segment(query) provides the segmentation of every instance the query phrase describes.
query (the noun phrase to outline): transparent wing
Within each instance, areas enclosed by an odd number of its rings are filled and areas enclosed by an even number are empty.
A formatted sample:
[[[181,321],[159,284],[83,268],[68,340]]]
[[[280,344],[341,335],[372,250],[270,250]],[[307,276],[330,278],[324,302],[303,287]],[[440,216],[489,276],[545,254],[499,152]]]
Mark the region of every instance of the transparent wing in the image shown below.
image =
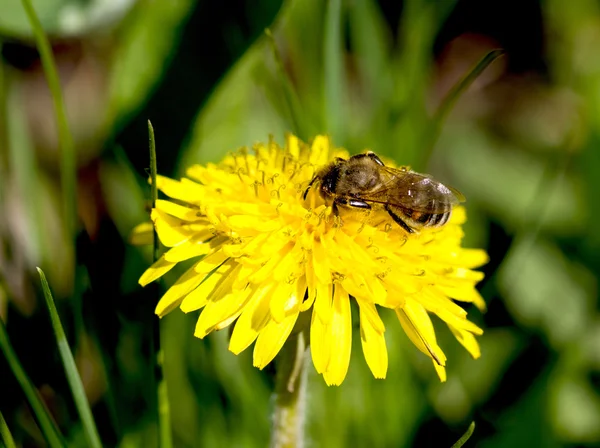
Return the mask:
[[[406,170],[387,167],[382,167],[380,174],[384,180],[380,185],[380,187],[361,195],[361,199],[368,202],[383,203],[415,211],[429,213],[445,213],[449,207],[465,201],[464,197],[458,190],[448,187],[433,179],[429,176]]]

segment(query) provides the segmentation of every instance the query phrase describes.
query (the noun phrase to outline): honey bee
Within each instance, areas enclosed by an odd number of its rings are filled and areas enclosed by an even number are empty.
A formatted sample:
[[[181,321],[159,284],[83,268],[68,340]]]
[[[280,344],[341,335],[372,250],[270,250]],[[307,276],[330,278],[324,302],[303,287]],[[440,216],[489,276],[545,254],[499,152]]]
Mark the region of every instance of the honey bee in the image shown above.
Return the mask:
[[[314,184],[318,183],[318,190],[323,199],[330,202],[335,216],[339,214],[339,206],[352,207],[362,209],[371,209],[373,204],[382,206],[395,222],[408,233],[418,232],[427,227],[440,227],[447,223],[451,215],[453,206],[465,200],[464,196],[458,191],[439,182],[427,175],[414,172],[406,168],[388,168],[374,152],[354,155],[348,159],[339,158],[318,172],[310,182],[303,196],[304,200]]]

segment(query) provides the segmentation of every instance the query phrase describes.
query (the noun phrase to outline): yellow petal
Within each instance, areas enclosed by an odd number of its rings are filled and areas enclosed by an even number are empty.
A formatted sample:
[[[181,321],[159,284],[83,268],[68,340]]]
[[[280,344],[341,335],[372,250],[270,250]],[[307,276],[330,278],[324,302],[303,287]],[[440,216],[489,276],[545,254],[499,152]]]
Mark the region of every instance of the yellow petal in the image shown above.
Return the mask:
[[[180,304],[184,296],[188,294],[198,286],[204,278],[204,275],[200,275],[194,270],[195,266],[192,266],[178,279],[174,285],[169,288],[159,301],[156,307],[155,312],[158,316],[162,317]]]
[[[402,300],[398,297],[394,300],[388,300],[388,292],[382,283],[379,278],[375,277],[368,284],[373,293],[373,302],[379,305],[390,307],[396,307],[401,305]]]
[[[327,337],[331,338],[332,350],[330,360],[328,364],[327,369],[324,373],[324,379],[328,385],[340,385],[346,376],[349,365],[352,341],[352,328],[350,302],[348,295],[344,289],[340,287],[334,288],[333,308],[333,312],[331,320],[328,327],[328,333]]]
[[[182,227],[182,221],[154,208],[151,213],[151,217],[153,221],[159,238],[163,245],[170,247],[178,245],[188,240],[193,236],[193,232],[188,231]]]
[[[366,361],[375,378],[381,379],[386,377],[388,362],[388,357],[384,333],[375,328],[372,324],[371,319],[367,317],[364,311],[365,306],[360,306],[360,332],[363,351]]]
[[[433,359],[433,364],[437,374],[441,382],[446,382],[447,377],[445,367],[440,365],[434,360]]]
[[[270,310],[271,316],[276,323],[281,323],[285,318],[285,312],[286,304],[290,299],[294,290],[295,284],[291,284],[282,282],[279,282],[275,288],[270,304]]]
[[[474,359],[480,358],[481,353],[479,345],[473,334],[470,332],[455,328],[449,326],[449,327],[453,334],[460,343],[464,346]]]
[[[198,219],[201,215],[200,210],[196,209],[189,208],[166,200],[157,199],[155,203],[155,208],[172,216],[180,219],[184,221],[194,221]]]
[[[462,248],[455,254],[456,256],[453,264],[466,268],[470,269],[479,267],[485,264],[489,261],[489,257],[485,250],[479,249],[468,249]]]
[[[464,207],[462,206],[458,206],[453,209],[449,224],[462,224],[467,221],[466,220],[466,211]]]
[[[139,285],[144,286],[159,278],[172,269],[177,263],[167,261],[164,257],[160,257],[151,267],[149,267],[139,279]]]
[[[363,317],[369,320],[370,324],[373,328],[373,329],[379,333],[383,333],[385,331],[385,327],[378,313],[376,306],[372,302],[359,298],[355,298],[360,307],[360,313],[361,321]]]
[[[292,134],[287,134],[286,137],[286,148],[289,152],[294,158],[298,159],[300,154],[299,145],[299,138]]]
[[[407,299],[404,307],[396,309],[396,313],[405,332],[414,344],[424,353],[432,358],[438,365],[445,366],[446,358],[444,354],[437,344],[432,322],[423,306],[411,299]]]
[[[184,184],[181,182],[159,175],[157,177],[157,188],[171,198],[194,204],[199,202],[199,201],[203,196],[204,191],[202,186],[198,184],[192,183],[193,185]]]
[[[209,243],[199,242],[191,243],[193,242],[186,242],[174,247],[173,247],[168,251],[164,254],[164,258],[168,261],[173,262],[179,262],[202,255],[206,255],[211,249],[211,245]]]
[[[310,347],[313,363],[317,372],[321,374],[325,372],[329,362],[331,351],[331,341],[328,337],[328,330],[327,326],[317,315],[316,309],[313,309],[310,330]]]
[[[276,253],[272,255],[266,263],[262,266],[253,274],[249,277],[249,281],[253,283],[261,283],[267,280],[271,275],[273,271],[279,264],[284,257],[292,250],[293,246],[291,244],[287,244]]]
[[[329,138],[325,136],[319,135],[314,138],[311,149],[310,158],[310,163],[317,166],[321,166],[325,165],[329,162],[330,142]]]
[[[319,284],[317,287],[315,303],[315,311],[317,312],[317,316],[325,323],[329,323],[331,319],[333,312],[332,304],[333,300],[333,286],[330,282],[329,284],[323,285]]]
[[[213,293],[222,285],[225,279],[229,277],[235,267],[233,262],[228,262],[223,264],[216,269],[205,275],[203,274],[197,274],[203,277],[202,283],[186,296],[180,306],[181,310],[187,313],[204,307]]]
[[[129,238],[129,243],[133,245],[148,245],[153,244],[153,238],[154,226],[152,222],[145,222],[136,226],[131,232]]]
[[[331,275],[329,267],[327,254],[322,244],[316,241],[313,246],[313,255],[312,262],[315,276],[318,281],[324,284],[331,283]]]
[[[197,273],[202,274],[206,274],[210,272],[224,263],[229,257],[216,247],[216,251],[208,255],[201,261],[197,263],[195,269]]]
[[[281,228],[281,222],[277,219],[267,221],[263,216],[239,215],[233,215],[228,217],[228,222],[233,229],[237,231],[248,230],[246,229],[254,230],[259,229],[263,232],[269,232]]]
[[[298,312],[296,312],[285,318],[282,322],[278,323],[273,320],[269,320],[268,324],[260,332],[253,353],[253,363],[255,367],[262,369],[273,360],[273,359],[280,351],[292,330],[298,317]]]
[[[199,338],[203,338],[217,326],[223,322],[238,314],[246,304],[252,291],[249,287],[247,290],[229,294],[217,301],[209,301],[208,305],[203,310],[197,322],[194,335]]]
[[[456,300],[472,303],[482,312],[486,310],[486,305],[484,299],[474,286],[470,285],[461,287],[453,287],[437,285],[437,289],[441,291],[443,294]]]
[[[313,305],[316,295],[312,295],[308,292],[307,287],[306,276],[301,276],[298,280],[296,284],[296,295],[300,301],[300,305],[299,309],[301,312],[309,309]]]
[[[247,348],[257,337],[259,333],[269,321],[269,305],[273,288],[269,286],[258,289],[248,302],[236,323],[230,340],[229,349],[233,353],[238,354]]]

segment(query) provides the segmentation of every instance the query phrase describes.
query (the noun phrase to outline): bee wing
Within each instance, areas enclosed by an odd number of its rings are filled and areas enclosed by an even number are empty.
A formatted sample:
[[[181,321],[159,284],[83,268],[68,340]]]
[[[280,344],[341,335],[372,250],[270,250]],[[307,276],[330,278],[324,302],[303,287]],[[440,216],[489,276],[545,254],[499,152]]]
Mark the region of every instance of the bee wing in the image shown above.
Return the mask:
[[[406,170],[382,167],[381,174],[385,180],[379,188],[361,195],[361,199],[369,202],[384,203],[410,210],[429,213],[440,213],[447,212],[448,204],[455,205],[466,200],[464,196],[456,189],[448,187],[433,179],[429,176]]]

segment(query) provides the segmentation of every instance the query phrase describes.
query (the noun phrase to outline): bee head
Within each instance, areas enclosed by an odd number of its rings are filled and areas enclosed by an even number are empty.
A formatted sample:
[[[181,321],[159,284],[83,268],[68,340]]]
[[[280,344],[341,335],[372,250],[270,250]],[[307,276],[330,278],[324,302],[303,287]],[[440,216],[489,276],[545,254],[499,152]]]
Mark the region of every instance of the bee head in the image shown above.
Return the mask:
[[[329,167],[325,169],[321,176],[320,189],[323,193],[328,194],[334,194],[336,190],[340,175],[343,165],[346,161],[342,159],[338,159],[336,162]]]

